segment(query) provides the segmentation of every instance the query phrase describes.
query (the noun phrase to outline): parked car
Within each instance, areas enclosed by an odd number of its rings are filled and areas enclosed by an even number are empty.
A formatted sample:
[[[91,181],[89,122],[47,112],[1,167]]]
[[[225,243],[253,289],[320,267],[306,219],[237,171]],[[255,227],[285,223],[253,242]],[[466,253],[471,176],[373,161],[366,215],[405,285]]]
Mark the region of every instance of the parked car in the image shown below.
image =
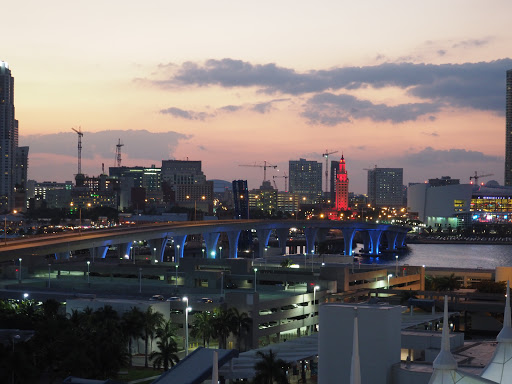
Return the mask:
[[[165,301],[165,299],[163,295],[154,295],[148,300],[153,301]]]
[[[213,300],[210,298],[200,298],[202,299],[198,299],[197,302],[200,303],[213,303]]]

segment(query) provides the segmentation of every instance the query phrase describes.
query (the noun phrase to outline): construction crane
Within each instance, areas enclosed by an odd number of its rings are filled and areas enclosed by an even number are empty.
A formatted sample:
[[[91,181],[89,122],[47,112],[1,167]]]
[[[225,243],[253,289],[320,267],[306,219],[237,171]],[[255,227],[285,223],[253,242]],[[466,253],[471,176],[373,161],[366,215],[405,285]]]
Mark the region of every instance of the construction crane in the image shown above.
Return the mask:
[[[285,180],[285,192],[288,192],[287,181],[288,177],[285,172],[285,174],[282,176],[273,176],[274,182],[275,185],[275,178],[284,178]],[[277,185],[276,188],[277,190]]]
[[[116,144],[116,157],[117,167],[121,167],[121,147],[125,145],[121,143],[120,139],[118,139],[118,144]]]
[[[328,156],[332,154],[339,152],[337,151],[332,151],[326,150],[325,153],[322,154],[323,157],[325,157],[326,166],[325,167],[325,191],[327,194],[328,190],[328,168],[329,170],[328,163]]]
[[[81,159],[82,143],[81,138],[82,140],[83,134],[81,130],[81,127],[79,127],[78,130],[74,128],[71,128],[72,130],[78,134],[78,175],[80,175],[82,174],[81,169]]]
[[[240,165],[238,166],[249,167],[256,167],[263,168],[264,172],[264,176],[263,181],[267,181],[266,174],[267,167],[268,168],[277,168],[277,165],[273,165],[269,164],[265,161],[264,160],[263,164],[256,164],[258,163],[252,164],[248,164]]]
[[[475,180],[475,184],[478,185],[478,179],[484,177],[493,176],[493,174],[490,174],[478,175],[477,172],[476,170],[474,176],[470,176],[469,178],[471,185],[472,183],[471,179],[472,180],[473,179]]]

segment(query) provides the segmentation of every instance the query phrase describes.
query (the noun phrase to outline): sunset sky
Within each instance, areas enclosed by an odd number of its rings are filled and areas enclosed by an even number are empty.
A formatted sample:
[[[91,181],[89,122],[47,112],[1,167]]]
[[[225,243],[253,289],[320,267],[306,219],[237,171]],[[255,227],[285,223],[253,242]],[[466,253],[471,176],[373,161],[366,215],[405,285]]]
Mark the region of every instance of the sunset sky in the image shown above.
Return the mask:
[[[279,170],[267,170],[267,178],[288,173],[288,161],[302,158],[323,162],[323,151],[339,151],[329,159],[345,156],[351,192],[366,193],[366,167],[404,167],[404,184],[447,175],[467,182],[475,171],[503,183],[505,135],[505,71],[512,68],[510,16],[512,9],[511,1],[319,1],[170,1],[29,0],[8,2],[1,7],[0,60],[8,62],[15,80],[15,107],[20,129],[20,145],[29,145],[29,179],[71,181],[77,171],[77,135],[70,129],[81,127],[83,132],[82,171],[91,176],[100,175],[103,162],[106,169],[115,164],[115,146],[121,138],[123,165],[160,166],[162,159],[201,160],[207,179],[248,179],[250,188],[258,188],[263,178],[263,169],[239,165],[268,163],[278,165]],[[284,189],[284,179],[275,179],[279,190]]]

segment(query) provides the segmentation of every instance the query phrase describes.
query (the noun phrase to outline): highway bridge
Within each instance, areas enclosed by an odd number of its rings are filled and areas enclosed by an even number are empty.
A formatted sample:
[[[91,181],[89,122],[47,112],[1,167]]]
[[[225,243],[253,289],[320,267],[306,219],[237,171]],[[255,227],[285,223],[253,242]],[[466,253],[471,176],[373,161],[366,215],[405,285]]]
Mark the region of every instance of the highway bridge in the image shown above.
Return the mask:
[[[303,229],[305,235],[307,254],[313,254],[315,240],[323,241],[331,228],[342,231],[345,242],[345,255],[352,255],[354,235],[359,232],[362,236],[366,253],[378,255],[381,242],[384,236],[387,241],[387,249],[391,251],[403,247],[406,234],[411,228],[407,226],[361,222],[351,222],[320,220],[217,220],[213,221],[174,222],[139,225],[126,225],[105,229],[100,229],[25,237],[7,241],[0,247],[0,260],[10,260],[20,257],[55,255],[55,258],[67,258],[72,251],[89,249],[93,258],[104,258],[110,246],[117,246],[120,250],[120,255],[129,255],[134,240],[146,240],[152,251],[152,262],[163,261],[165,246],[169,240],[173,240],[175,252],[182,259],[187,235],[202,234],[206,248],[206,258],[217,258],[217,243],[221,233],[226,233],[229,241],[229,258],[236,258],[240,232],[246,230],[255,230],[259,243],[259,257],[263,257],[264,250],[267,246],[271,234],[274,230],[284,254],[288,237],[291,228]]]

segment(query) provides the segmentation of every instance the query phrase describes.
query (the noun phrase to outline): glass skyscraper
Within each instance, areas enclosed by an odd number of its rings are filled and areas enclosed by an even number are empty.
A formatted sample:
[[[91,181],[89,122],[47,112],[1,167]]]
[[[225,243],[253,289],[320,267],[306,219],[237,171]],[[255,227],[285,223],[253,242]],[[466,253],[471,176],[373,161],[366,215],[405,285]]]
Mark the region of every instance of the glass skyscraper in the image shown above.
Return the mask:
[[[14,79],[9,68],[8,63],[0,61],[0,173],[0,211],[11,211],[14,207],[15,166],[16,158],[16,153],[18,145],[18,122],[15,118],[14,97]]]

